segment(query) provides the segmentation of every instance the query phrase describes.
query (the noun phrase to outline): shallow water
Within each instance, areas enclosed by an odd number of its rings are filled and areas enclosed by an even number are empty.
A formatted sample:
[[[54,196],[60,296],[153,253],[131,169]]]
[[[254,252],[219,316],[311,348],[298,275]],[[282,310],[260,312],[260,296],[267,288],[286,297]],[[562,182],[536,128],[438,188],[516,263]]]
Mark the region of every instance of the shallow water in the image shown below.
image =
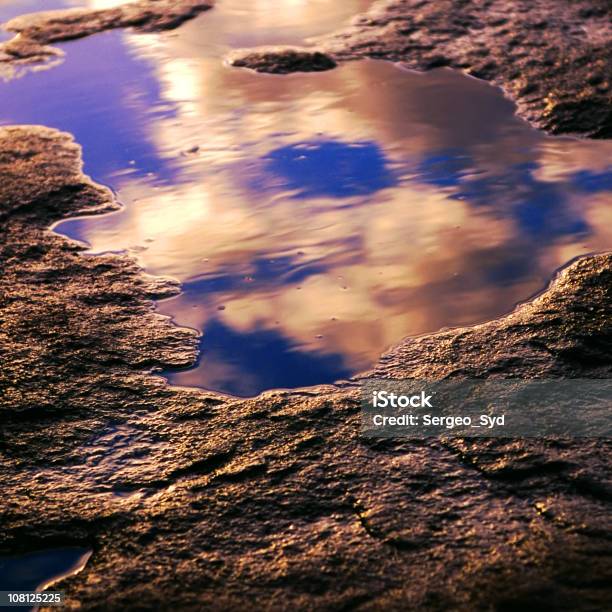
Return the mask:
[[[47,549],[9,557],[0,557],[0,590],[19,591],[42,591],[68,577],[77,574],[84,568],[92,553],[90,549],[79,547],[63,547],[65,548]]]
[[[151,273],[171,276],[184,282],[181,296],[158,303],[160,312],[203,332],[200,363],[188,371],[167,373],[172,383],[199,386],[238,395],[251,395],[265,389],[316,384],[347,377],[373,364],[384,350],[408,336],[497,317],[544,287],[556,269],[578,255],[611,247],[612,144],[545,137],[515,117],[513,105],[493,86],[445,69],[421,75],[384,62],[362,61],[326,73],[284,76],[259,75],[223,65],[222,58],[232,48],[261,44],[303,43],[306,38],[333,30],[367,2],[250,2],[230,0],[173,32],[150,35],[114,31],[63,45],[67,57],[61,66],[4,84],[0,112],[1,123],[41,123],[70,131],[84,148],[85,172],[116,190],[125,207],[119,214],[61,222],[56,231],[90,243],[92,252],[128,250]]]

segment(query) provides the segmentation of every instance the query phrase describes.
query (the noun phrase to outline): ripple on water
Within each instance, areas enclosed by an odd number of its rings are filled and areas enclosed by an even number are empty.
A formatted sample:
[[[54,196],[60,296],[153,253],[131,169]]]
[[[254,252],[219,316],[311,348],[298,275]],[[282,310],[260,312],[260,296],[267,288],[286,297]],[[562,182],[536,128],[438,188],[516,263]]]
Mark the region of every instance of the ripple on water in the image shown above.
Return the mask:
[[[152,274],[171,275],[184,283],[182,295],[159,303],[159,311],[202,332],[201,359],[194,369],[166,373],[171,381],[246,396],[270,388],[303,386],[343,379],[372,365],[385,350],[406,337],[498,317],[543,288],[556,269],[578,255],[609,248],[612,241],[612,143],[546,137],[515,117],[513,105],[495,87],[445,68],[421,74],[378,61],[353,62],[326,73],[270,76],[227,67],[222,60],[228,49],[253,44],[301,43],[306,36],[327,31],[361,7],[358,3],[281,3],[276,11],[242,0],[229,0],[172,33],[141,35],[131,32],[112,32],[63,45],[67,57],[60,67],[13,81],[0,109],[1,123],[44,123],[72,132],[84,149],[85,171],[114,188],[127,207],[118,214],[63,222],[57,231],[90,243],[93,252],[127,250]]]

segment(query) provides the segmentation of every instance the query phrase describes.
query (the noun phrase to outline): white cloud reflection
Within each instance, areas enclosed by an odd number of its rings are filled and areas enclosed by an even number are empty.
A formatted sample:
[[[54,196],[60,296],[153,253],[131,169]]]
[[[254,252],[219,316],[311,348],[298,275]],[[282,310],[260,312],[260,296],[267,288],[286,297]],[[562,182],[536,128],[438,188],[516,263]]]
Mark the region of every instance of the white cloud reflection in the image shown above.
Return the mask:
[[[132,247],[139,260],[152,273],[170,275],[186,282],[186,293],[159,306],[179,323],[204,330],[212,319],[246,339],[256,330],[270,330],[284,338],[292,350],[339,356],[347,370],[356,371],[373,363],[384,350],[406,336],[496,317],[541,288],[554,269],[577,255],[611,246],[610,192],[583,186],[579,173],[610,173],[611,144],[546,138],[512,117],[512,105],[491,87],[445,70],[422,76],[383,63],[367,61],[347,65],[330,73],[271,77],[229,68],[209,49],[231,45],[232,29],[220,36],[218,24],[202,19],[175,36],[130,34],[126,38],[134,54],[152,59],[160,88],[160,104],[176,108],[175,116],[150,118],[148,135],[160,157],[179,168],[172,182],[127,173],[116,178],[120,197],[128,206],[119,214],[79,222],[79,231],[97,252]],[[262,381],[235,364],[211,357],[197,370],[175,377],[180,383],[222,388],[227,380],[243,376],[255,390]],[[277,23],[305,21],[317,8],[298,0],[274,4]],[[326,166],[325,146],[341,153],[347,168]],[[318,174],[299,173],[300,143],[311,143],[303,157]],[[369,157],[354,162],[351,145],[366,147]],[[270,15],[269,2],[254,3],[254,14]],[[299,197],[300,188],[311,189],[310,197]],[[233,2],[229,14],[244,5]],[[382,173],[389,179],[378,185]]]

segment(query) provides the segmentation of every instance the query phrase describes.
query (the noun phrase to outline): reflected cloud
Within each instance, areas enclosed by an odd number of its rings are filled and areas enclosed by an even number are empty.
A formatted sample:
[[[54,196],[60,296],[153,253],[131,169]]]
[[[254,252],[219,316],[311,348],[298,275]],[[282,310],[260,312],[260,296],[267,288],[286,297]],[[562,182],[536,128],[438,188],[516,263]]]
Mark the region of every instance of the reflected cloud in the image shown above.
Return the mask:
[[[43,101],[35,121],[45,123],[45,111],[85,144],[86,170],[116,190],[126,209],[113,215],[62,223],[59,231],[89,242],[94,252],[128,249],[150,273],[173,276],[185,283],[182,295],[159,303],[159,310],[183,324],[203,331],[201,360],[196,368],[169,374],[172,381],[247,396],[269,388],[309,385],[344,378],[371,365],[388,348],[408,336],[497,317],[542,288],[556,268],[580,254],[609,248],[611,241],[612,143],[548,138],[514,117],[512,104],[494,87],[444,68],[423,75],[379,61],[354,62],[326,73],[273,77],[227,67],[220,61],[228,47],[246,45],[258,32],[269,44],[297,42],[345,13],[356,13],[356,3],[335,7],[314,2],[249,3],[232,0],[170,34],[113,33],[104,39],[104,52],[111,62],[98,58],[93,75],[80,68],[75,49],[49,85],[77,81],[70,99],[80,99],[88,110],[75,116]],[[108,92],[101,77],[111,69],[116,93]],[[95,41],[73,43],[91,54]],[[19,97],[8,115],[22,117]],[[285,32],[282,23],[300,24]],[[244,19],[254,22],[245,34]]]

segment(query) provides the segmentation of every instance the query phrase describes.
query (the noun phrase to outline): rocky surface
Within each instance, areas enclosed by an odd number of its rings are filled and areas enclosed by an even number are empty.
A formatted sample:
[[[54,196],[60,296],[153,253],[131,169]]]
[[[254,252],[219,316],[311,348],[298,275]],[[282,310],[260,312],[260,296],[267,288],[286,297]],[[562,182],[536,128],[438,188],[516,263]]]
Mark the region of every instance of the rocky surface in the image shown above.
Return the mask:
[[[329,70],[336,67],[336,62],[324,53],[299,48],[287,47],[274,47],[262,51],[244,52],[239,52],[235,55],[229,55],[228,62],[235,67],[245,67],[262,73],[285,74],[296,72],[313,72]]]
[[[17,34],[14,38],[0,45],[0,77],[9,78],[15,74],[15,68],[26,66],[61,57],[61,51],[48,45],[53,43],[80,38],[109,29],[133,27],[140,31],[149,32],[172,29],[213,6],[213,0],[139,0],[119,6],[102,10],[79,9],[58,10],[24,15],[13,19],[3,25],[4,29]]]
[[[71,607],[88,609],[246,609],[255,601],[264,609],[514,610],[518,609],[601,610],[610,602],[610,556],[612,552],[610,442],[605,440],[456,440],[452,441],[368,440],[360,437],[358,383],[267,394],[246,401],[167,385],[149,371],[162,365],[183,365],[195,357],[195,336],[155,314],[150,298],[177,290],[171,283],[148,278],[126,256],[84,256],[82,247],[45,230],[51,221],[76,212],[101,212],[117,206],[109,192],[82,176],[79,149],[68,136],[45,128],[1,128],[0,133],[0,345],[0,479],[4,487],[0,509],[0,556],[75,544],[94,549],[85,571],[61,583]],[[610,376],[612,365],[612,254],[582,259],[565,269],[544,294],[502,320],[463,330],[454,330],[408,341],[385,356],[373,374],[389,376]]]
[[[501,86],[518,105],[518,113],[537,127],[554,134],[577,134],[597,138],[612,138],[612,4],[603,0],[441,0],[434,2],[422,0],[387,0],[374,5],[370,12],[355,19],[353,25],[346,30],[320,40],[311,51],[311,57],[318,51],[326,56],[328,67],[334,61],[372,57],[404,62],[410,68],[424,70],[444,66],[456,68]],[[240,65],[253,64],[254,69],[272,71],[281,66],[284,73],[290,62],[284,59],[290,51],[261,49],[257,52],[245,50]],[[308,69],[303,62],[295,66],[295,70]]]

